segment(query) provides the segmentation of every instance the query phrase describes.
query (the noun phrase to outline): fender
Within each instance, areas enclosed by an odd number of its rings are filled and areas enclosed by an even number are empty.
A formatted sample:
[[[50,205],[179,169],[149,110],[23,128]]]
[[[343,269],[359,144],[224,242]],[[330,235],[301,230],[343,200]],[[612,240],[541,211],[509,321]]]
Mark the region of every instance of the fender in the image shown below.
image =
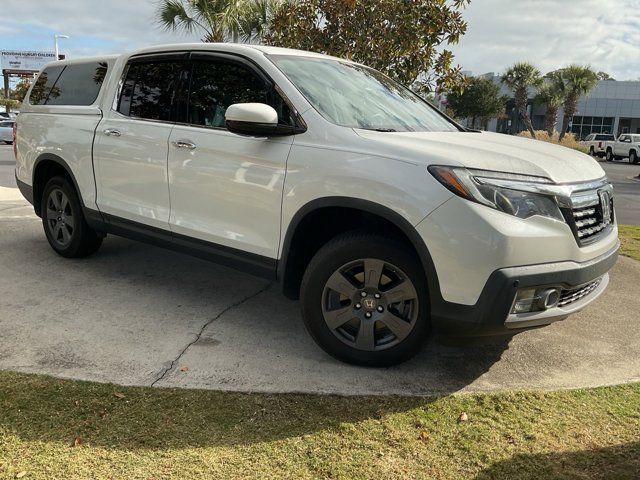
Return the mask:
[[[41,199],[42,191],[41,193],[40,188],[35,181],[35,178],[38,167],[42,162],[47,161],[55,163],[64,169],[70,178],[77,193],[82,207],[85,219],[90,226],[96,230],[100,231],[104,231],[104,220],[101,213],[98,210],[87,207],[84,201],[77,181],[70,167],[63,158],[51,153],[43,153],[38,157],[34,163],[33,170],[32,179],[34,206],[35,213],[39,216],[41,215],[40,208],[40,202],[35,199]]]
[[[283,244],[283,248],[277,271],[277,277],[284,285],[284,279],[287,269],[287,262],[292,240],[299,225],[306,216],[316,210],[329,207],[340,207],[363,211],[380,217],[395,225],[410,241],[418,255],[426,275],[431,302],[442,299],[436,270],[430,254],[426,245],[421,237],[411,223],[394,210],[380,204],[367,200],[349,197],[334,196],[319,198],[311,201],[298,210],[288,225]]]

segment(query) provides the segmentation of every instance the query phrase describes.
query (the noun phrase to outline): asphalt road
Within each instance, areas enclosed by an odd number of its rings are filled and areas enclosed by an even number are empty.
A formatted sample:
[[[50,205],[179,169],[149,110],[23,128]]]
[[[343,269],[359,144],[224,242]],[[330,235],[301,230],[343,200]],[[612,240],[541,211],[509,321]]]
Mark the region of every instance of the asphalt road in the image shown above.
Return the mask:
[[[315,345],[303,328],[297,303],[284,299],[276,285],[204,261],[111,236],[96,255],[82,260],[66,260],[54,254],[45,240],[39,220],[13,186],[12,166],[0,165],[0,369],[49,374],[63,377],[125,384],[246,391],[358,394],[425,394],[529,388],[553,389],[597,386],[640,380],[640,331],[637,327],[640,297],[628,288],[640,282],[640,263],[622,257],[614,269],[609,290],[588,309],[559,323],[510,338],[458,341],[442,338],[432,339],[420,355],[408,363],[389,369],[368,369],[349,366],[331,359]],[[7,161],[5,146],[0,161]]]
[[[618,223],[623,224],[640,225],[640,177],[640,165],[632,165],[626,160],[610,162],[600,162],[614,186],[615,207]]]

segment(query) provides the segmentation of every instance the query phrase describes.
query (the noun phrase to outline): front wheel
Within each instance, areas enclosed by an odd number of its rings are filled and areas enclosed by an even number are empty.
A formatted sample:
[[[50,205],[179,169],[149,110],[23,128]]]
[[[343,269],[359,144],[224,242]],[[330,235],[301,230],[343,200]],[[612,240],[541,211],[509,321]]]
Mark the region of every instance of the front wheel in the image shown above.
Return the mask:
[[[103,237],[99,235],[89,227],[84,218],[79,198],[73,186],[67,178],[59,176],[49,180],[44,189],[41,206],[41,213],[43,225],[48,242],[55,251],[62,256],[69,258],[76,258],[88,256],[98,250],[102,243]]]
[[[639,160],[638,161],[638,156],[635,150],[634,150],[630,152],[629,161],[632,164],[637,164]]]
[[[400,363],[414,356],[424,343],[430,329],[427,285],[420,261],[413,252],[402,243],[373,234],[365,233],[348,233],[335,238],[319,250],[310,263],[303,278],[301,290],[302,313],[306,327],[318,345],[335,358],[349,363],[366,366],[388,366]]]

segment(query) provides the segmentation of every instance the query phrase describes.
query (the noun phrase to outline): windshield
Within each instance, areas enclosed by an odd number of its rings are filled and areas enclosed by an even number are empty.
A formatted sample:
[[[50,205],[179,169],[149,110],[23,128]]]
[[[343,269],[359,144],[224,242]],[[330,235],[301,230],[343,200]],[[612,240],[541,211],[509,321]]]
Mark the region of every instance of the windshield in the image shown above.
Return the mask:
[[[270,55],[269,57],[325,119],[335,124],[347,127],[386,131],[458,131],[455,125],[442,116],[431,106],[409,90],[379,72],[366,67],[330,59],[282,55]]]

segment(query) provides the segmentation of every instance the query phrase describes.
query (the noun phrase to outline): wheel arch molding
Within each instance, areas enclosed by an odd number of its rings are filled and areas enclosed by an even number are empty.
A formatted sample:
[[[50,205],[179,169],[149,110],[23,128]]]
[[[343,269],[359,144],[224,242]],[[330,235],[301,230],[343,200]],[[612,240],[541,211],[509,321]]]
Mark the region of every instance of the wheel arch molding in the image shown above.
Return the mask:
[[[393,226],[404,236],[419,258],[427,281],[430,302],[441,297],[438,278],[432,258],[424,241],[412,224],[400,214],[388,207],[372,201],[349,197],[334,196],[315,199],[307,203],[295,213],[287,227],[282,246],[282,250],[277,269],[277,278],[282,284],[283,292],[288,298],[298,299],[300,283],[304,271],[296,271],[296,257],[298,253],[301,239],[296,236],[304,229],[305,221],[321,211],[333,209],[349,210],[354,213],[365,214],[369,218],[378,218]],[[341,228],[336,234],[349,230],[349,228]]]
[[[40,207],[45,184],[48,179],[44,180],[39,178],[45,165],[50,165],[54,164],[63,170],[69,177],[76,191],[82,207],[84,209],[86,208],[76,179],[70,167],[64,159],[52,153],[43,153],[35,160],[32,174],[33,196],[33,204],[35,212],[39,217],[41,214]]]

